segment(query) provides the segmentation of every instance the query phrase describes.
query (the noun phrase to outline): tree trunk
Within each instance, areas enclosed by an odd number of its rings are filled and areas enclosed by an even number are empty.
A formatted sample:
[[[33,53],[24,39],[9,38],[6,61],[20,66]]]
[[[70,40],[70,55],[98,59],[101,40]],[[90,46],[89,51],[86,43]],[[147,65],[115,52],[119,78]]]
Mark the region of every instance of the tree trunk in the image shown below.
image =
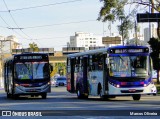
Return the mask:
[[[158,23],[157,31],[157,35],[160,40],[160,22],[156,22]]]
[[[159,70],[157,70],[157,84],[160,84],[159,79]]]

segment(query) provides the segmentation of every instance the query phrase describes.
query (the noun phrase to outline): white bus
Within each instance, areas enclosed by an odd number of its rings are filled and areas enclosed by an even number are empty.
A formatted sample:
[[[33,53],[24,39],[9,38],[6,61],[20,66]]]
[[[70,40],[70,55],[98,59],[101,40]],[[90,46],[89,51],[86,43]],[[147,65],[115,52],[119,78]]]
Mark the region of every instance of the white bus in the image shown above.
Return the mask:
[[[156,88],[152,80],[152,65],[149,50],[149,48],[145,46],[114,46],[116,47],[105,48],[94,50],[87,51],[82,53],[77,53],[68,55],[67,60],[67,90],[71,93],[77,93],[77,97],[80,98],[89,98],[87,97],[91,95],[94,96],[98,96],[98,95],[102,98],[110,98],[118,96],[128,96],[128,95],[132,96],[134,100],[140,100],[142,94],[156,94]]]

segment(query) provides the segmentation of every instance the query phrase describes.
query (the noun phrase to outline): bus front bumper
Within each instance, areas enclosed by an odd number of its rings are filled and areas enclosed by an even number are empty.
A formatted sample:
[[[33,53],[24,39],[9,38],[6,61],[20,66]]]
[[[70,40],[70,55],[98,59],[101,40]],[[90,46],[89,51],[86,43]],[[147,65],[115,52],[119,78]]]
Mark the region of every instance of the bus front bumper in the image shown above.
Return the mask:
[[[50,84],[45,84],[45,85],[38,87],[31,87],[17,86],[15,87],[14,94],[37,94],[51,92],[51,88]]]
[[[109,87],[110,90],[105,93],[108,93],[110,95],[126,95],[141,94],[157,94],[157,90],[155,85],[151,83],[147,86],[145,87],[137,87],[123,88],[119,88],[112,86],[114,85],[109,85],[110,89]]]

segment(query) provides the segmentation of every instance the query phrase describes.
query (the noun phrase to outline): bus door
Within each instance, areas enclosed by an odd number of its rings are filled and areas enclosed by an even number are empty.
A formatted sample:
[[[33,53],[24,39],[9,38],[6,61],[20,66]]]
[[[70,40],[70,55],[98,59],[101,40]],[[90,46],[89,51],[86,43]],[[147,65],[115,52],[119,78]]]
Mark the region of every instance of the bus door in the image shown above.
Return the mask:
[[[12,70],[13,66],[12,61],[11,61],[7,63],[7,80],[6,78],[7,82],[6,80],[7,84],[7,89],[9,93],[13,93],[12,92],[14,85],[13,77],[12,72],[13,68]]]
[[[109,73],[109,57],[108,59],[107,54],[103,54],[103,84],[104,90],[103,88],[104,93],[106,91],[108,91],[108,87]]]
[[[71,70],[71,73],[70,71],[71,77],[70,81],[71,85],[71,91],[72,93],[75,92],[75,82],[74,77],[75,63],[75,59],[73,58],[71,58],[70,61],[71,68],[70,66]]]
[[[92,63],[90,63],[92,67],[92,68],[89,75],[90,75],[89,78],[90,81],[89,82],[90,86],[89,84],[90,92],[90,94],[93,95],[97,95],[98,93],[98,87],[99,81],[102,87],[103,82],[102,84],[103,79],[102,81],[103,77],[102,67],[103,69],[101,62],[101,58],[100,60],[99,55],[94,55],[90,58],[92,59]]]
[[[84,89],[84,93],[87,93],[88,95],[88,77],[87,79],[88,75],[88,56],[84,56],[83,59],[83,83]]]

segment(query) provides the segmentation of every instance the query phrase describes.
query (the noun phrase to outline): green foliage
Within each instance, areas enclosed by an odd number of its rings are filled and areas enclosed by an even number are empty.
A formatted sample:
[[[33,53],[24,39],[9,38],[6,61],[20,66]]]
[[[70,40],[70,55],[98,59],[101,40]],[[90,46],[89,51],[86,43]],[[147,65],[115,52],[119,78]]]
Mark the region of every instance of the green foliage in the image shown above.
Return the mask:
[[[160,86],[157,86],[157,93],[160,94]]]
[[[151,38],[149,42],[148,42],[150,45],[152,49],[151,55],[153,62],[153,68],[156,70],[160,70],[160,57],[159,59],[160,51],[160,39],[156,38]]]
[[[33,49],[34,52],[38,52],[39,50],[39,49],[37,44],[33,42],[34,43],[30,43],[29,46],[32,50]]]
[[[98,20],[102,20],[103,22],[107,21],[111,21],[113,22],[117,20],[120,20],[121,21],[121,25],[118,25],[119,34],[121,35],[123,40],[127,39],[129,36],[129,30],[133,28],[133,24],[131,20],[130,21],[129,16],[125,16],[124,11],[124,7],[128,0],[99,0],[104,3],[104,4],[100,11]]]
[[[122,39],[128,39],[129,37],[129,30],[133,28],[134,27],[134,23],[130,20],[126,18],[124,21],[123,20],[121,25],[118,25],[118,29],[119,33],[122,37]]]
[[[103,2],[103,5],[101,9],[100,10],[98,20],[102,20],[103,22],[107,21],[111,21],[113,22],[117,20],[121,20],[123,21],[121,25],[118,26],[118,29],[121,35],[123,34],[122,32],[124,31],[123,39],[126,39],[128,36],[128,32],[125,31],[129,30],[133,28],[133,23],[131,23],[134,18],[134,22],[135,21],[136,15],[138,11],[138,7],[141,7],[142,10],[143,5],[145,10],[145,7],[149,6],[153,9],[159,12],[160,12],[160,1],[158,0],[150,0],[146,2],[146,0],[100,0],[100,2]],[[125,10],[124,11],[125,6],[130,5],[129,9],[127,10],[126,11],[130,11],[130,14],[129,12],[127,16]],[[132,4],[133,6],[134,4],[134,8],[132,9],[130,9]],[[122,20],[122,16],[126,19],[127,20]],[[158,33],[159,38],[160,37],[160,33]],[[160,28],[160,24],[158,27]]]
[[[124,15],[124,6],[127,0],[99,0],[104,4],[99,13],[99,15],[98,20],[102,20],[103,22],[108,21],[115,21],[115,19],[119,19],[120,14],[121,15]]]

